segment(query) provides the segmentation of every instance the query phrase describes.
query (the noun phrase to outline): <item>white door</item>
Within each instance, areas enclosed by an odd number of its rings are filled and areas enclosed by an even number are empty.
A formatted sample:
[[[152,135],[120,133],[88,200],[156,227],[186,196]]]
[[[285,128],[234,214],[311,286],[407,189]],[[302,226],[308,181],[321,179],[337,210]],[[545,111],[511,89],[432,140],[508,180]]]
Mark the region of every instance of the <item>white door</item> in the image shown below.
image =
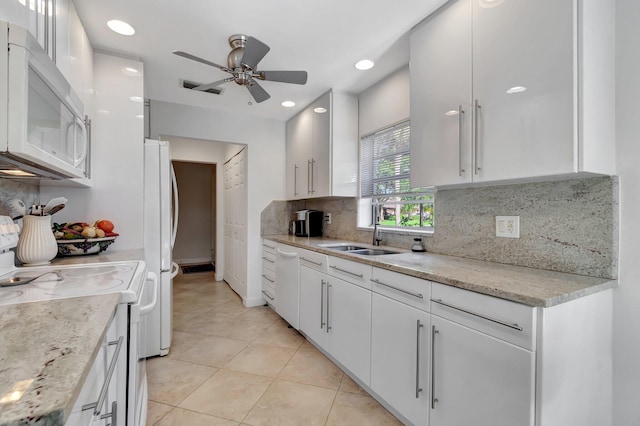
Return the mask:
[[[482,1],[473,1],[473,99],[478,102],[477,115],[477,135],[476,182],[574,172],[574,111],[573,0],[510,0],[493,4]]]
[[[326,295],[328,276],[311,268],[300,266],[300,285],[299,308],[300,330],[311,340],[323,348],[328,349],[328,336],[326,324]]]
[[[383,296],[373,293],[372,298],[371,377],[371,388],[400,413],[415,425],[428,425],[430,397],[429,375],[430,337],[430,317],[428,313]]]
[[[444,6],[412,33],[410,39],[411,59],[410,63],[411,77],[411,179],[413,187],[453,184],[472,181],[471,132],[472,114],[471,105],[471,5],[469,0],[457,0]]]
[[[224,278],[229,284],[242,298],[246,297],[246,288],[247,250],[246,241],[247,237],[246,218],[246,202],[247,196],[245,180],[246,172],[246,150],[243,149],[225,164],[225,257]]]
[[[434,405],[430,414],[430,426],[458,426],[463,425],[486,426],[525,426],[534,424],[535,392],[535,353],[436,316],[432,314],[433,346],[432,372]]]
[[[371,291],[336,278],[332,277],[329,282],[327,289],[328,294],[327,301],[327,325],[329,329],[329,351],[335,358],[367,385],[370,383],[370,352],[371,330]]]

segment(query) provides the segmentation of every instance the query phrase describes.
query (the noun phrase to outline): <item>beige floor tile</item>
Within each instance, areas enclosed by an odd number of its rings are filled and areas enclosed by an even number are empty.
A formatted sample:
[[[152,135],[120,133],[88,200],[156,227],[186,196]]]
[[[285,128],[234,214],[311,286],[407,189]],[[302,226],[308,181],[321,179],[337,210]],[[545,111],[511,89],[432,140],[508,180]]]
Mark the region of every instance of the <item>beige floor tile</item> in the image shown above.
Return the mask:
[[[252,341],[258,337],[263,332],[267,326],[258,322],[248,321],[230,321],[221,326],[220,324],[213,326],[205,326],[199,330],[204,334],[241,340]]]
[[[176,355],[189,349],[202,340],[202,336],[196,334],[178,331],[174,330],[172,334],[171,347],[168,356],[170,358],[177,358]]]
[[[336,391],[324,388],[285,381],[277,379],[244,419],[244,423],[256,426],[267,426],[278,425],[282,426],[293,425],[323,425],[327,419]]]
[[[297,349],[306,339],[294,329],[282,324],[280,321],[275,321],[275,323],[268,328],[256,338],[255,342]]]
[[[156,424],[160,419],[174,408],[170,405],[164,404],[148,400],[148,408],[146,426],[152,426]]]
[[[192,319],[191,321],[175,326],[173,330],[203,335],[210,335],[211,331],[217,329],[218,327],[223,328],[229,325],[233,320],[227,317],[219,317],[206,314],[202,314]]]
[[[403,425],[401,423],[376,401],[372,397],[345,392],[338,392],[329,415],[326,425],[337,426],[368,425]]]
[[[340,384],[339,391],[353,393],[368,396],[368,393],[346,374],[344,374],[342,380]]]
[[[149,386],[149,399],[155,401],[175,406],[197,388],[215,372],[215,368],[198,365],[164,357],[151,358],[147,363],[146,362]]]
[[[173,357],[183,361],[216,367],[222,367],[249,345],[247,341],[237,340],[211,336],[206,336],[192,335],[197,337],[198,341],[185,350],[181,351]]]
[[[240,422],[263,394],[272,382],[271,378],[245,373],[221,369],[195,391],[179,404],[180,407],[194,411]]]
[[[311,343],[307,340],[305,339],[299,349],[302,351],[317,351],[319,352],[317,348]]]
[[[229,362],[225,366],[225,368],[269,377],[275,377],[279,374],[296,351],[295,349],[257,343],[252,343],[244,349]]]
[[[237,318],[240,320],[245,320],[265,323],[270,325],[274,324],[279,317],[271,308],[262,306],[260,307],[254,307],[250,308]]]
[[[237,422],[224,419],[179,408],[175,408],[160,421],[155,425],[160,426],[238,426]]]
[[[299,383],[324,387],[336,390],[339,388],[344,373],[328,359],[318,351],[305,351],[299,350],[295,354],[287,364],[278,377],[279,379],[292,381]]]

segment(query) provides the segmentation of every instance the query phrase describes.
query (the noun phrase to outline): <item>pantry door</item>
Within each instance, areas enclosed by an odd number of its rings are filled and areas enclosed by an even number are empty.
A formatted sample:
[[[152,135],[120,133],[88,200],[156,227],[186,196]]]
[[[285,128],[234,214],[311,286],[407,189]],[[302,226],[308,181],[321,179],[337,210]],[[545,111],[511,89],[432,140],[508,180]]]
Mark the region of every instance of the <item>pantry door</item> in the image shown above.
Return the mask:
[[[242,298],[246,298],[247,243],[247,226],[246,203],[247,199],[246,178],[246,147],[224,164],[225,218],[225,252],[224,279]]]

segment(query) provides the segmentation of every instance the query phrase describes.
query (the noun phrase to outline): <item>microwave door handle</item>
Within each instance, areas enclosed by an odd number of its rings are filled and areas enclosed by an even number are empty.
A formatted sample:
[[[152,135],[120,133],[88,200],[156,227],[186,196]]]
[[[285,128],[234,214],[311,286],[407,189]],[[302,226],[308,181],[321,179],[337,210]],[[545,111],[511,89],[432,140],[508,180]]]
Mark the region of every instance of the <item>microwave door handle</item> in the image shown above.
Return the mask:
[[[77,167],[85,161],[87,153],[87,127],[84,121],[77,117],[75,119],[75,124],[81,131],[84,136],[83,139],[84,144],[81,156],[78,158],[75,157],[76,152],[76,148],[78,147],[79,142],[79,138],[75,136],[78,134],[74,132],[74,167]]]

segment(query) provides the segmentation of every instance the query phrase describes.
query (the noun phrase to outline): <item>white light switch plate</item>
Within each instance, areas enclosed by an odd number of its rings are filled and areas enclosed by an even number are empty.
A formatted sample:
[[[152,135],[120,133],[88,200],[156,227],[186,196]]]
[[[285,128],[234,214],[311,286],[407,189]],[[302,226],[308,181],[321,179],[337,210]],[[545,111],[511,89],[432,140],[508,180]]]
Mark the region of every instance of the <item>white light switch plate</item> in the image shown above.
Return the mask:
[[[496,237],[516,238],[520,238],[519,227],[519,216],[496,216]]]

